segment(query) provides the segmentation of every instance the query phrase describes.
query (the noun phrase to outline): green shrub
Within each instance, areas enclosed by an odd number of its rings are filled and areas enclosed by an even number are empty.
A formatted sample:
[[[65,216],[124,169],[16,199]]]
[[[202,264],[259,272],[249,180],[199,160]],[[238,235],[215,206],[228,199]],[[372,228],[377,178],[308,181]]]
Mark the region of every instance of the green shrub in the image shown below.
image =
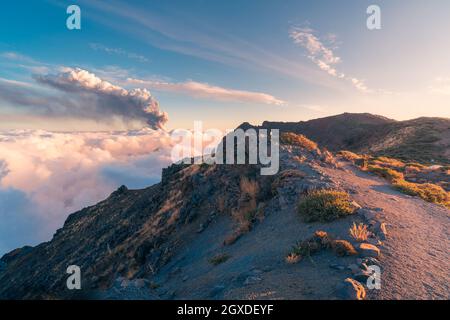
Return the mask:
[[[219,254],[213,257],[208,260],[209,262],[210,263],[215,266],[225,262],[230,258],[230,256],[224,253],[220,254]]]
[[[281,143],[291,145],[299,146],[304,148],[310,151],[316,150],[318,147],[317,143],[314,142],[309,139],[303,135],[290,132],[286,132],[288,133],[282,133],[280,139]]]
[[[354,161],[362,158],[363,157],[359,155],[350,151],[344,150],[342,150],[337,153],[345,159],[350,161]]]
[[[346,256],[355,255],[358,253],[357,252],[351,243],[345,240],[333,240],[331,244],[333,251],[337,256]]]
[[[347,215],[353,214],[355,211],[350,202],[350,198],[347,193],[334,190],[317,190],[311,192],[301,199],[298,206],[298,211],[303,217],[306,222],[313,222],[315,221],[328,222]]]
[[[399,168],[403,168],[405,165],[405,163],[399,160],[393,158],[383,157],[381,156],[376,158],[372,161],[376,164],[382,166],[394,167]]]
[[[390,181],[403,180],[405,176],[401,173],[395,170],[389,168],[385,168],[377,165],[369,165],[367,168],[368,171],[389,180]]]
[[[403,193],[413,196],[418,196],[424,200],[428,202],[439,204],[450,207],[450,194],[441,187],[437,185],[429,183],[422,184],[418,184],[409,182],[403,180],[399,180],[393,183],[394,188],[398,190]]]

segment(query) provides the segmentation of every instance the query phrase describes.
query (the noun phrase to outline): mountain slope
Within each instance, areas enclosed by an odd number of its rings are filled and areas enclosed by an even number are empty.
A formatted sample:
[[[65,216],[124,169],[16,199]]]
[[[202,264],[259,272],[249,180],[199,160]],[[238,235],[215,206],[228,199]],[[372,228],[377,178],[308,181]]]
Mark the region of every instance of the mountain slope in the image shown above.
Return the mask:
[[[105,298],[110,299],[190,299],[194,298],[213,299],[267,299],[274,298],[297,299],[328,299],[343,298],[339,289],[345,278],[356,276],[345,267],[359,263],[356,256],[337,257],[332,251],[322,251],[296,264],[285,264],[285,256],[297,242],[308,238],[317,230],[324,230],[337,239],[351,240],[347,231],[354,221],[373,225],[388,222],[388,237],[380,246],[382,252],[378,262],[385,271],[382,275],[383,287],[382,291],[368,291],[368,298],[424,298],[443,299],[448,298],[450,278],[447,269],[450,224],[447,209],[392,190],[385,181],[361,172],[320,149],[293,145],[282,145],[280,149],[280,172],[274,176],[260,176],[258,165],[174,165],[164,170],[161,183],[142,190],[128,190],[123,186],[104,201],[71,215],[51,241],[33,248],[29,247],[13,251],[0,260],[6,265],[0,273],[0,298],[17,299]],[[299,198],[315,189],[335,189],[348,192],[363,208],[352,215],[330,222],[305,223],[296,211]],[[80,265],[82,272],[82,290],[74,292],[66,289],[66,267],[72,264]]]
[[[416,161],[430,164],[435,163],[450,164],[450,118],[421,118],[405,121],[396,121],[380,116],[364,113],[360,114],[350,113],[345,113],[339,115],[306,121],[296,122],[273,122],[265,121],[260,128],[274,129],[278,128],[283,132],[293,132],[303,134],[332,151],[347,150],[359,153],[371,153],[375,155],[394,157],[410,161]],[[247,128],[250,124],[243,124]]]

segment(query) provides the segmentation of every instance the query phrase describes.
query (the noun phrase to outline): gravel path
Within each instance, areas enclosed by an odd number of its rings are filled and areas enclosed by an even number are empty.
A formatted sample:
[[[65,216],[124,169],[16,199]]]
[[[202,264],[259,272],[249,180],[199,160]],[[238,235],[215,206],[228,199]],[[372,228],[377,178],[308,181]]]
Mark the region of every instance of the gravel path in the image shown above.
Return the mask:
[[[382,289],[368,292],[371,299],[450,299],[450,293],[450,239],[449,235],[450,225],[450,218],[448,209],[429,203],[417,198],[404,195],[392,189],[388,182],[377,177],[361,172],[355,168],[347,166],[348,171],[323,169],[332,179],[341,183],[344,188],[357,191],[353,196],[360,205],[384,209],[380,213],[379,219],[385,221],[388,226],[388,237],[383,246],[381,262],[384,268],[382,274]]]

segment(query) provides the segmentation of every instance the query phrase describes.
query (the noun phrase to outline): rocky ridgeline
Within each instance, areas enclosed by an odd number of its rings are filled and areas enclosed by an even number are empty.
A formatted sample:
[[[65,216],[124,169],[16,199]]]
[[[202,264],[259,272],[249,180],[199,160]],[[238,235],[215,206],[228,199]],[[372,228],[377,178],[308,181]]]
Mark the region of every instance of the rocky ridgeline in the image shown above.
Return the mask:
[[[159,292],[154,280],[173,257],[188,248],[195,239],[212,225],[227,220],[219,235],[225,246],[231,246],[264,219],[264,215],[273,215],[280,211],[295,208],[301,195],[316,189],[339,189],[339,183],[323,174],[321,168],[337,168],[333,155],[325,150],[283,143],[280,147],[280,172],[273,176],[261,176],[258,165],[173,165],[163,170],[161,182],[143,190],[128,190],[124,185],[103,201],[93,206],[85,208],[69,216],[63,227],[56,232],[52,240],[33,247],[26,247],[12,251],[0,259],[0,298],[10,299],[120,298],[141,299],[174,298],[173,294]],[[369,263],[376,263],[379,252],[377,239],[371,239],[369,243],[361,244],[357,248],[361,256],[352,267],[353,279],[344,281],[344,298],[363,297],[363,291],[357,281],[363,281],[367,275],[365,268]],[[73,292],[66,288],[66,268],[70,265],[79,265],[82,271],[82,290]],[[385,227],[376,221],[376,211],[361,207],[360,212],[371,226],[381,241],[385,236]],[[240,285],[250,285],[244,281]]]

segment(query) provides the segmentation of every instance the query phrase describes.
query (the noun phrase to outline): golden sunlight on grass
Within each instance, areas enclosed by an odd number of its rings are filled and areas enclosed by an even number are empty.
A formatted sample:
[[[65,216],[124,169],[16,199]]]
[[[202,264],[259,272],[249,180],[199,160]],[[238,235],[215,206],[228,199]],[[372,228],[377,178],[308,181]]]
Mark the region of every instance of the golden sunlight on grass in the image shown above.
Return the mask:
[[[354,222],[352,226],[349,230],[349,233],[352,238],[359,242],[367,241],[369,235],[369,231],[367,229],[367,225],[361,223],[358,225],[357,226]]]

